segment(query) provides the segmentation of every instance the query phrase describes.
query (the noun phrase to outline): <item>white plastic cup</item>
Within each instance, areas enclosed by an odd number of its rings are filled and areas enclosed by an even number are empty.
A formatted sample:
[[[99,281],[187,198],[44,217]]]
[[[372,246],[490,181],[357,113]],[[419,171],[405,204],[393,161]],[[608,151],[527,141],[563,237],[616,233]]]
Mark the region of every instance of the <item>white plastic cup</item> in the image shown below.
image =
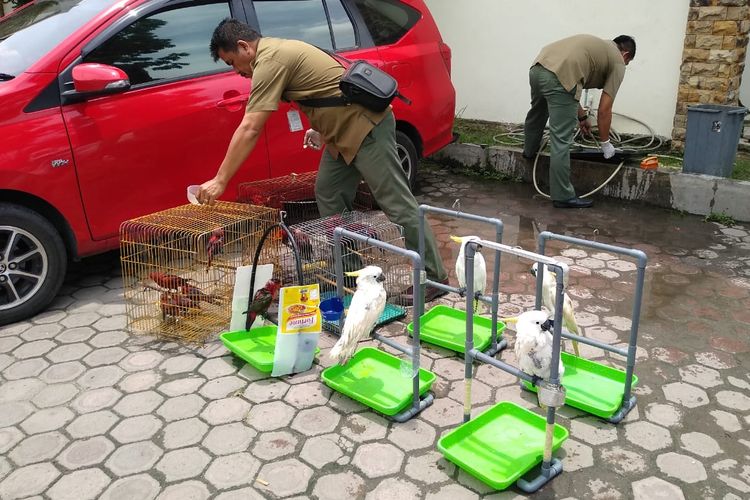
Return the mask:
[[[187,187],[187,198],[190,204],[198,205],[200,204],[197,198],[197,194],[200,187],[199,185],[191,185]]]

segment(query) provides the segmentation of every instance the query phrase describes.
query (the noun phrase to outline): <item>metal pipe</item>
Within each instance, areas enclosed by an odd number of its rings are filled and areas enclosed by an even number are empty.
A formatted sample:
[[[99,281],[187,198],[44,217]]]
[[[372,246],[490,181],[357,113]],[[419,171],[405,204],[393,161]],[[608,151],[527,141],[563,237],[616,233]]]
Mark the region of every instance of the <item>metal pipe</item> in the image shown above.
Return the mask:
[[[474,358],[484,363],[486,363],[496,367],[528,382],[533,383],[533,377],[529,375],[517,368],[493,357],[487,355],[475,349],[472,349],[471,354]]]
[[[389,338],[377,333],[372,333],[371,337],[407,355],[412,356],[413,354],[413,348],[405,346]]]
[[[465,257],[466,301],[466,331],[464,357],[465,367],[465,384],[464,407],[463,421],[468,422],[471,417],[471,390],[473,374],[473,357],[471,353],[475,351],[473,337],[473,313],[474,263],[475,256],[478,246],[476,242],[470,241],[465,246]]]

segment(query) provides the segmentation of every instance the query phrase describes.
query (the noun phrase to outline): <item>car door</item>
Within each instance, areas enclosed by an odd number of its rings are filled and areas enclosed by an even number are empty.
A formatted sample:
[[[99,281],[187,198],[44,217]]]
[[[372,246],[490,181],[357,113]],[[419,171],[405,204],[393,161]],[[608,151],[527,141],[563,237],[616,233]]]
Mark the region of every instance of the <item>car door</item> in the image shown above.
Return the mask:
[[[186,203],[186,186],[206,181],[213,176],[223,158],[234,129],[242,118],[250,87],[250,82],[231,71],[223,62],[213,62],[209,52],[209,44],[213,30],[221,20],[234,14],[229,0],[171,1],[147,2],[114,23],[85,46],[77,62],[96,62],[118,67],[128,74],[132,86],[126,91],[63,106],[63,114],[69,133],[82,197],[93,239],[100,239],[116,235],[121,222],[146,214]],[[237,182],[268,178],[269,167],[265,141],[261,140],[225,193],[223,199],[236,199]]]
[[[302,40],[327,50],[344,52],[348,59],[366,59],[377,66],[381,63],[376,47],[364,48],[359,47],[358,36],[350,15],[339,0],[254,0],[253,5],[257,26],[263,36]],[[299,109],[296,104],[281,102],[278,111],[273,113],[266,124],[265,132],[268,142],[271,173],[272,177],[317,170],[321,152],[302,148],[304,133],[310,125],[302,113],[302,129],[297,131],[290,123],[288,113]]]

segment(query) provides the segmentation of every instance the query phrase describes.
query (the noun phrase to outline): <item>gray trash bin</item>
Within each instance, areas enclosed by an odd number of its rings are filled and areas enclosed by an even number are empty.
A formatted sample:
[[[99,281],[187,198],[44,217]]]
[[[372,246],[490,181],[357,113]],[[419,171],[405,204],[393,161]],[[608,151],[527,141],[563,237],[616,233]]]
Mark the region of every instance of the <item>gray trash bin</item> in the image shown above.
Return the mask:
[[[687,126],[684,155],[683,172],[703,174],[724,177],[730,177],[732,172],[740,137],[743,129],[744,117],[748,110],[743,107],[707,104],[688,107]]]

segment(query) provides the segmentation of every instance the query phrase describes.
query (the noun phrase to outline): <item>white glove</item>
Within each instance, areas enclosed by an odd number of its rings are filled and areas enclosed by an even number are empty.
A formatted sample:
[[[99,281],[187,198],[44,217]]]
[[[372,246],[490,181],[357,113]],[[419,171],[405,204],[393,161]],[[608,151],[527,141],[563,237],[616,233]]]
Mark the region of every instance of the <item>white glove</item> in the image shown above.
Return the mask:
[[[609,159],[613,157],[615,154],[615,148],[608,139],[607,141],[600,143],[600,147],[602,151],[603,155],[605,159]]]
[[[307,148],[309,147],[315,150],[321,149],[322,145],[322,138],[319,132],[312,129],[308,129],[305,133],[303,144],[303,148]]]

